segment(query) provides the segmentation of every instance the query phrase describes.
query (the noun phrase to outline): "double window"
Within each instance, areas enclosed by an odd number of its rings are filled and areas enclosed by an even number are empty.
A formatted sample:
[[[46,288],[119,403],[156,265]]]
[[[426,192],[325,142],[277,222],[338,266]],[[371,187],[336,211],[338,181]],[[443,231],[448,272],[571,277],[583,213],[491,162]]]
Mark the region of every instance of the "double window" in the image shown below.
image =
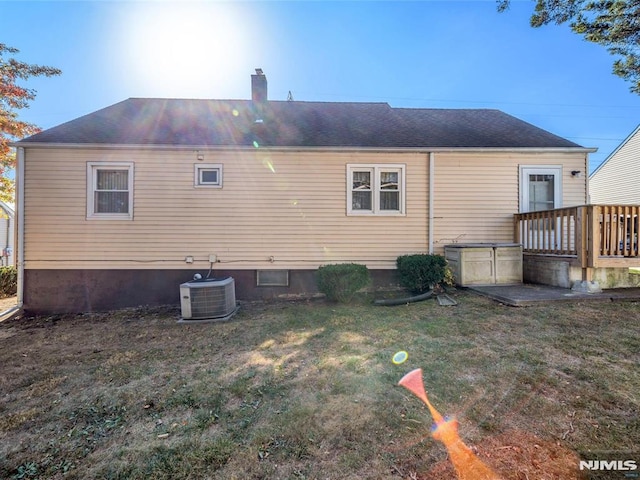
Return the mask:
[[[112,163],[96,162],[88,162],[87,167],[87,219],[100,219],[133,220],[133,172],[134,168],[132,162],[116,162]]]
[[[405,211],[405,166],[396,164],[382,165],[372,165],[350,164],[347,167],[347,214],[352,215],[403,215]]]

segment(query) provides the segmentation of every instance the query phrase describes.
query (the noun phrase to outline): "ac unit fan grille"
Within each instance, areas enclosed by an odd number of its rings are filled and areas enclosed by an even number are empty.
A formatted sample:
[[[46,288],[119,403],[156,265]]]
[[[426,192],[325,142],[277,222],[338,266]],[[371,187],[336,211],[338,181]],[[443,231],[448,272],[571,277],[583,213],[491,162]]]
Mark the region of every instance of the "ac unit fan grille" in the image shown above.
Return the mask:
[[[181,285],[182,311],[182,315],[184,319],[212,319],[225,317],[234,313],[237,307],[236,303],[234,283],[232,278],[219,281],[210,281],[186,283]]]
[[[205,318],[209,316],[224,316],[232,312],[235,307],[235,301],[228,293],[228,289],[224,287],[211,287],[207,288],[192,289],[190,294],[191,298],[191,304],[192,316],[196,318]]]

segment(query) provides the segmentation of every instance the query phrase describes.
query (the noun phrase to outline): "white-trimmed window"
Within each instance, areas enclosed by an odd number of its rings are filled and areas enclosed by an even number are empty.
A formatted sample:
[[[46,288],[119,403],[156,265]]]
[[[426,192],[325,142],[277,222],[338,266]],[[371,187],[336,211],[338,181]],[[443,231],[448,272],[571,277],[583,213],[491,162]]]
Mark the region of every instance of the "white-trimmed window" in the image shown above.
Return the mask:
[[[205,187],[222,188],[222,164],[194,164],[194,185],[197,187]]]
[[[133,162],[87,162],[87,219],[94,219],[133,220],[133,188],[134,166]]]
[[[347,214],[352,215],[405,215],[405,165],[393,164],[347,164]]]

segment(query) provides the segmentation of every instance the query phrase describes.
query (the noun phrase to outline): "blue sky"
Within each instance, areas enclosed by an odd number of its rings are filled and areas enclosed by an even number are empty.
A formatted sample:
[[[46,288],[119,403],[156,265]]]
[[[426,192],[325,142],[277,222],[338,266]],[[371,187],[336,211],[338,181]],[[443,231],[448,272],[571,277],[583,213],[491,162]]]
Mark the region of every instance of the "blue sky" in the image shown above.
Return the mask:
[[[58,67],[64,72],[60,77],[32,79],[25,84],[39,93],[29,109],[20,111],[20,118],[46,129],[131,97],[206,98],[250,98],[250,75],[260,66],[268,77],[270,100],[285,100],[290,90],[295,100],[327,101],[386,102],[395,107],[442,108],[496,108],[587,147],[597,147],[599,151],[591,156],[591,171],[640,124],[640,96],[630,93],[629,84],[611,73],[613,57],[602,47],[585,41],[564,25],[532,29],[528,22],[535,3],[531,0],[514,0],[508,13],[497,14],[494,0],[450,1],[335,1],[182,2],[162,1],[0,1],[0,17],[3,25],[0,42],[18,48],[20,61]]]

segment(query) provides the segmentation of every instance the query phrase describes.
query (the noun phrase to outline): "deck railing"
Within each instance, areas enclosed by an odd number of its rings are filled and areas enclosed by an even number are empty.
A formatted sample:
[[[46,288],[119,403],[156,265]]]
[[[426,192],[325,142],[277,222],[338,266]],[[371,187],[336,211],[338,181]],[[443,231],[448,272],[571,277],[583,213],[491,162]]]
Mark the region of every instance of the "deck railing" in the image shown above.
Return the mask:
[[[514,218],[514,237],[516,242],[522,244],[524,252],[545,255],[556,255],[576,257],[583,268],[602,266],[637,266],[640,259],[639,248],[639,231],[640,205],[584,205],[580,206],[516,214]]]
[[[600,226],[599,232],[600,256],[612,256],[635,257],[639,257],[638,240],[638,222],[640,211],[640,206],[636,205],[601,205],[595,206],[598,210]]]

